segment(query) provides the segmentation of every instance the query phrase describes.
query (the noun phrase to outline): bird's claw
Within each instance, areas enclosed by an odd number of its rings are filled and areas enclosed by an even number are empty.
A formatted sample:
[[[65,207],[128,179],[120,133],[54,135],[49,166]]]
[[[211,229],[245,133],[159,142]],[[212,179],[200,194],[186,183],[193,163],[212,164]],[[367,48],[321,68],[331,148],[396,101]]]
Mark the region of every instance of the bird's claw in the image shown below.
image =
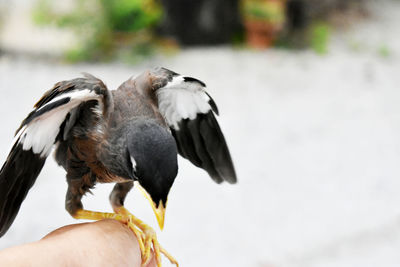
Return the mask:
[[[142,259],[143,259],[144,255],[145,248],[143,240],[144,240],[144,237],[142,232],[138,229],[137,228],[130,220],[129,218],[126,224],[132,231],[136,237],[138,241]]]
[[[151,259],[151,248],[153,245],[153,248],[156,260],[157,266],[161,266],[161,260],[159,246],[157,239],[156,234],[153,229],[146,229],[143,234],[144,240],[144,245],[145,249],[144,254],[142,259],[143,261],[143,265],[147,265]]]
[[[157,267],[162,267],[161,260],[161,254],[164,254],[167,259],[173,264],[174,264],[178,267],[179,265],[177,261],[163,248],[159,244],[156,233],[151,227],[145,224],[140,220],[130,213],[125,209],[120,209],[115,211],[120,214],[122,214],[128,217],[127,225],[134,233],[138,240],[142,258],[142,266],[146,266],[150,261],[152,259],[152,255],[151,250],[153,249]]]

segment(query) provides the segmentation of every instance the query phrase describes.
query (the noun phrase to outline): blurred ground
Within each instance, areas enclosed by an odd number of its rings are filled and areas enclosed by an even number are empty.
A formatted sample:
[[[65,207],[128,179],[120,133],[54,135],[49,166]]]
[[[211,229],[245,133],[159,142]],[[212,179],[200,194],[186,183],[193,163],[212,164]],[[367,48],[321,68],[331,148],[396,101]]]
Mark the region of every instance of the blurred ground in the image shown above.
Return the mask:
[[[0,158],[4,160],[14,131],[38,98],[57,81],[78,76],[81,71],[89,72],[101,78],[112,90],[132,75],[137,75],[149,66],[160,65],[204,80],[219,106],[221,113],[220,122],[228,140],[238,172],[239,182],[236,186],[214,184],[206,173],[181,160],[180,172],[170,195],[164,231],[159,234],[161,243],[179,260],[182,266],[293,266],[297,267],[336,266],[400,266],[400,226],[400,107],[398,103],[400,78],[400,25],[398,14],[400,2],[373,3],[374,12],[370,20],[356,27],[334,35],[329,54],[323,57],[310,52],[293,52],[273,50],[258,52],[222,48],[186,50],[174,57],[160,57],[135,67],[120,65],[66,65],[14,56],[3,56],[0,60],[0,109],[2,127],[0,131]],[[50,159],[24,203],[16,220],[10,230],[0,241],[0,248],[36,240],[57,227],[75,222],[64,209],[64,199],[66,184],[63,171]],[[147,201],[136,191],[128,196],[126,205],[135,214],[156,227],[155,219]],[[87,196],[84,200],[86,207],[95,210],[110,210],[107,197],[112,185],[100,185],[94,190],[95,196]]]

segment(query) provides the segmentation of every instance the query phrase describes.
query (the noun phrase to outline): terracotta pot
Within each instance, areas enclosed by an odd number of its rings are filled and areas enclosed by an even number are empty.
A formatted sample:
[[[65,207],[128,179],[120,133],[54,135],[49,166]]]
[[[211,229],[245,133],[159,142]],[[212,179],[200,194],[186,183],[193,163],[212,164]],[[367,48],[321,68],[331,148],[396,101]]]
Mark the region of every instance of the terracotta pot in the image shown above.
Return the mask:
[[[267,48],[271,46],[276,37],[277,30],[275,26],[265,21],[255,20],[249,20],[245,22],[246,32],[246,36],[248,45],[255,48]]]

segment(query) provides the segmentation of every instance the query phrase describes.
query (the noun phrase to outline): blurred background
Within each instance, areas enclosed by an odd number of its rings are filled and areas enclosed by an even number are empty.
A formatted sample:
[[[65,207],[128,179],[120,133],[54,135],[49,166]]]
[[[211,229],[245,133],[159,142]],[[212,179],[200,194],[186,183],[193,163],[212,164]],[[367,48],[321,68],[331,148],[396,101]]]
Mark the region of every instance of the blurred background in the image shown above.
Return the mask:
[[[81,72],[88,72],[102,79],[110,89],[115,89],[125,80],[151,67],[162,66],[203,80],[222,111],[219,120],[231,150],[239,180],[237,185],[215,185],[203,170],[199,170],[180,158],[180,172],[170,194],[164,231],[159,233],[160,242],[184,266],[252,266],[256,267],[371,266],[400,266],[400,108],[399,104],[400,94],[400,1],[388,0],[147,0],[0,0],[0,159],[4,160],[15,130],[37,99],[57,81],[79,77]],[[65,172],[49,159],[8,233],[0,239],[0,248],[36,240],[60,226],[77,222],[63,209],[66,189]],[[156,222],[148,201],[135,190],[128,197],[125,206],[156,229]],[[88,209],[111,212],[107,199],[113,185],[98,185],[93,194],[82,200]]]

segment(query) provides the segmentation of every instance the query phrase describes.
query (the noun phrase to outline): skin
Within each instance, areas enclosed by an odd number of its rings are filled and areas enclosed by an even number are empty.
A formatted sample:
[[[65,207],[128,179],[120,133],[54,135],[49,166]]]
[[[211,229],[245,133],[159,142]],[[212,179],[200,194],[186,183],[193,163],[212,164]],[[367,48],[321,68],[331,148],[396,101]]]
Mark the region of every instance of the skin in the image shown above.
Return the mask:
[[[141,267],[141,256],[139,246],[135,235],[123,224],[115,220],[102,220],[94,222],[70,225],[60,228],[50,233],[40,240],[35,242],[5,249],[0,252],[0,258],[1,266],[11,266],[15,267],[22,266],[40,267],[61,266],[96,266],[100,267],[104,266]],[[154,257],[146,267],[156,267]]]

